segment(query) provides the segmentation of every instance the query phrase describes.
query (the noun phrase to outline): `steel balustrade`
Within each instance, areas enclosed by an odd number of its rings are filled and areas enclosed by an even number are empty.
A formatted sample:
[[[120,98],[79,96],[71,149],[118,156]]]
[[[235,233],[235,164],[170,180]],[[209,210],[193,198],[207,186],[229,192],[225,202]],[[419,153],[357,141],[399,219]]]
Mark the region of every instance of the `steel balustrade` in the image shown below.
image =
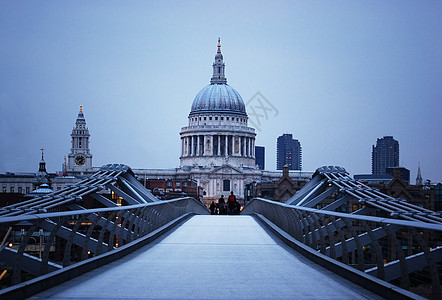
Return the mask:
[[[441,276],[442,248],[439,244],[442,240],[442,225],[423,222],[392,219],[336,212],[285,204],[260,198],[254,198],[244,209],[242,213],[265,218],[283,230],[298,241],[329,257],[354,267],[368,274],[393,283],[397,281],[401,288],[409,289],[412,282],[414,286],[421,275],[430,277],[432,298],[441,299]]]
[[[437,224],[442,224],[442,214],[412,204],[400,198],[394,198],[366,185],[360,181],[355,180],[351,178],[344,168],[335,166],[326,166],[317,169],[312,178],[306,185],[285,203],[293,205],[312,208],[321,203],[322,201],[335,197],[335,201],[322,208],[333,211],[352,200],[364,207],[356,214],[366,214],[371,210],[381,210],[393,218],[415,221],[419,221]],[[336,198],[339,194],[340,198]]]
[[[123,246],[130,247],[138,240],[164,227],[193,214],[209,214],[208,209],[200,202],[193,198],[187,197],[166,201],[161,201],[154,196],[138,182],[130,168],[124,164],[104,165],[98,172],[74,185],[44,196],[38,197],[0,209],[0,261],[11,276],[8,281],[13,286],[23,281],[29,280],[89,259],[114,251]],[[88,209],[82,206],[82,198],[87,195],[91,196],[104,207]],[[108,194],[110,189],[116,197],[123,200],[130,205],[123,206],[103,196],[103,192]],[[6,286],[3,280],[1,285]]]
[[[0,218],[0,229],[2,233],[7,234],[9,228],[17,230],[23,226],[27,228],[24,235],[17,244],[13,241],[11,246],[6,243],[0,248],[0,261],[13,269],[12,284],[18,284],[24,278],[42,275],[54,270],[60,269],[69,265],[112,250],[134,241],[159,228],[169,222],[190,213],[197,214],[208,214],[207,209],[199,202],[192,198],[187,197],[173,200],[111,208],[92,209],[72,211],[5,217]],[[29,252],[30,239],[33,234],[38,233],[40,229],[49,234],[43,238],[39,250],[41,258],[24,252]],[[62,257],[56,257],[55,248],[61,249]],[[22,271],[32,275],[23,276]]]
[[[262,216],[289,234],[298,241],[329,257],[365,272],[365,273],[390,282],[397,282],[403,288],[409,289],[411,285],[416,285],[419,276],[430,277],[433,298],[440,299],[442,250],[442,214],[409,203],[402,199],[394,198],[351,178],[344,168],[335,166],[325,166],[317,169],[310,181],[292,197],[284,203],[275,202],[260,198],[256,198],[247,205],[242,213]],[[351,201],[363,207],[350,213],[334,212],[347,204]],[[375,217],[376,211],[387,218]]]

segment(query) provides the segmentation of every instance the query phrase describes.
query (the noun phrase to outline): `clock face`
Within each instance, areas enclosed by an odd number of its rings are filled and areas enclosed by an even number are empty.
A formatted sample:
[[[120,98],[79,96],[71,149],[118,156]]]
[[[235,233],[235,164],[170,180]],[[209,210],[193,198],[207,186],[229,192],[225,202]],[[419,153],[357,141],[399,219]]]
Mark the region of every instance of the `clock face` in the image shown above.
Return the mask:
[[[81,165],[85,164],[86,159],[85,158],[83,155],[78,155],[75,157],[75,161],[77,165]]]

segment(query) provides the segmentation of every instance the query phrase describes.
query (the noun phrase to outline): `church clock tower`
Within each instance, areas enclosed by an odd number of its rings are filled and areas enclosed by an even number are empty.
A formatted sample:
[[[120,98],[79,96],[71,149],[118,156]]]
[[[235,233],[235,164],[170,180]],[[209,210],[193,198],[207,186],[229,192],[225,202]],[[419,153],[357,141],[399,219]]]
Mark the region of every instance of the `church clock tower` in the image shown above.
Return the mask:
[[[76,124],[72,131],[71,138],[72,136],[72,144],[71,151],[68,157],[68,161],[67,172],[70,173],[82,174],[92,172],[92,156],[90,153],[89,144],[89,140],[90,136],[88,128],[86,127],[86,123],[82,109],[82,106],[80,106],[80,110],[77,117]]]

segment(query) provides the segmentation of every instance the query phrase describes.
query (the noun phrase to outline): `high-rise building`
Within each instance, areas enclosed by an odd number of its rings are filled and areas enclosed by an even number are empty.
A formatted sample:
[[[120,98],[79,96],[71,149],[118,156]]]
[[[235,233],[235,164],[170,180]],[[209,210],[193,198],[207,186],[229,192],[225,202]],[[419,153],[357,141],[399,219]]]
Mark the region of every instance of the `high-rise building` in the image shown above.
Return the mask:
[[[284,134],[278,137],[277,142],[277,170],[282,170],[285,165],[289,166],[289,170],[302,170],[302,148],[300,142],[292,137],[292,134]]]
[[[265,147],[261,146],[255,146],[255,164],[259,166],[259,169],[264,170],[265,168]]]
[[[399,166],[399,143],[391,136],[385,136],[382,138],[377,138],[376,146],[372,145],[372,174],[386,174],[388,167],[395,167]]]

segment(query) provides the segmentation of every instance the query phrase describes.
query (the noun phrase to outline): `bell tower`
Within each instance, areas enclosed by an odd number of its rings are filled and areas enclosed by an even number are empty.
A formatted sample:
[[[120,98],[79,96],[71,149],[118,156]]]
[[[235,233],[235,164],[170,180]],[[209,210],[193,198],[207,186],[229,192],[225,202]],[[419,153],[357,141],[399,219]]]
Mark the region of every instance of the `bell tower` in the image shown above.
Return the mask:
[[[72,139],[72,145],[70,154],[68,156],[68,162],[67,171],[68,173],[83,174],[88,172],[92,172],[92,156],[90,153],[89,144],[89,140],[90,136],[83,113],[82,106],[80,106],[80,110],[78,114],[75,126],[72,131],[71,137]]]

